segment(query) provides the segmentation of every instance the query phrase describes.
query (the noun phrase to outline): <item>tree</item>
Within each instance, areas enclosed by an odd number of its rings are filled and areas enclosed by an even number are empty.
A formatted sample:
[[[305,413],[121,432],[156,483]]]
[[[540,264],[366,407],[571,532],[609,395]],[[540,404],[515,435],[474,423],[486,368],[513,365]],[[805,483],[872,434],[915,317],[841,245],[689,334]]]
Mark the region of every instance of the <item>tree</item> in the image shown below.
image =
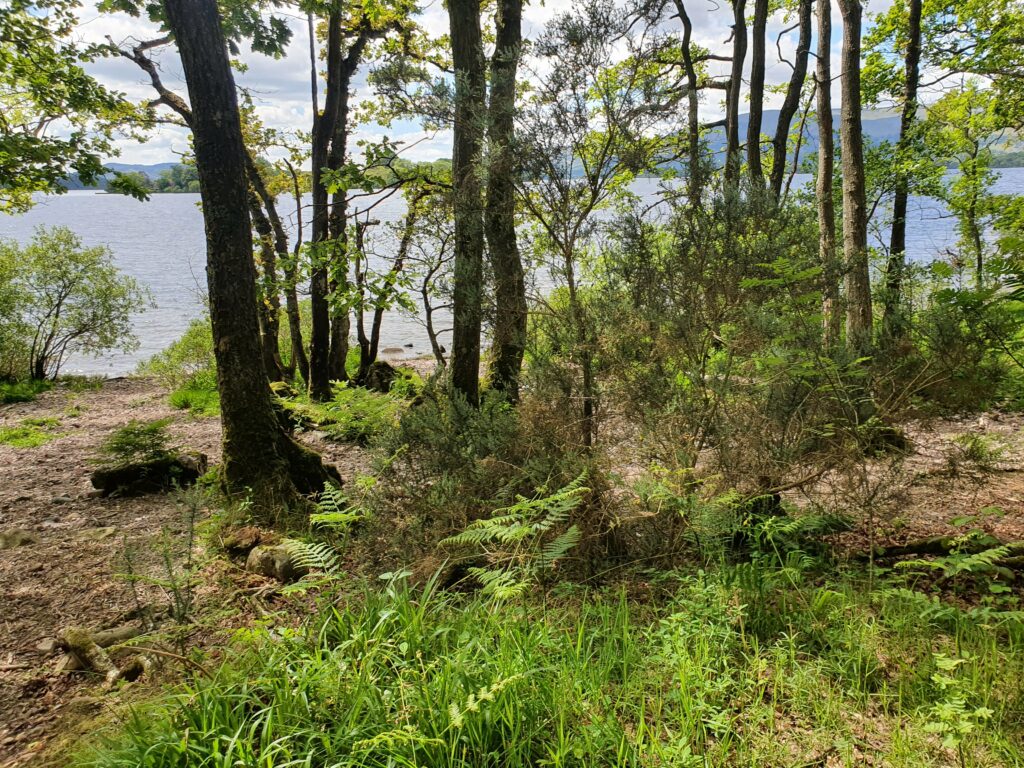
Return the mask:
[[[7,282],[10,300],[0,322],[30,341],[27,351],[28,375],[37,380],[56,377],[69,354],[79,353],[92,354],[115,349],[130,351],[139,344],[132,331],[132,315],[145,309],[149,302],[149,293],[130,277],[122,275],[113,264],[111,251],[105,247],[83,248],[81,240],[68,228],[38,229],[31,243],[23,248],[12,240],[0,244],[0,262],[8,265],[11,278]]]
[[[798,109],[806,77],[812,30],[812,12],[813,0],[798,0],[798,18],[799,36],[793,64],[793,71],[787,87],[783,103],[780,107],[776,129],[772,142],[773,149],[772,164],[770,174],[770,187],[776,200],[781,196],[786,164],[786,157],[791,123]],[[830,83],[823,86],[830,89]],[[831,41],[825,40],[827,46]]]
[[[966,81],[961,88],[950,91],[928,108],[925,137],[934,155],[951,160],[957,172],[938,193],[957,219],[958,250],[973,267],[976,289],[980,291],[985,287],[985,255],[986,247],[984,235],[987,219],[991,217],[992,196],[989,190],[996,177],[992,169],[992,145],[999,140],[998,96],[990,89],[984,89],[974,79]]]
[[[867,71],[865,87],[869,103],[877,101],[879,92],[893,93],[901,107],[900,131],[891,168],[895,176],[895,186],[892,205],[892,222],[883,296],[883,309],[881,341],[888,346],[905,337],[908,327],[902,294],[906,255],[907,208],[913,180],[912,175],[915,155],[919,153],[914,129],[919,106],[917,94],[920,82],[923,0],[910,0],[906,5],[895,5],[885,14],[878,18],[866,41],[869,50],[865,67]],[[880,51],[884,43],[903,53],[901,71]]]
[[[824,347],[829,350],[840,341],[842,317],[839,304],[839,287],[840,271],[838,267],[833,190],[834,176],[834,135],[831,90],[831,3],[819,2],[817,8],[818,36],[816,62],[816,105],[819,143],[815,194],[817,205],[819,236],[819,258],[822,271],[822,306]]]
[[[726,97],[726,154],[724,170],[724,180],[727,188],[734,188],[738,185],[740,170],[739,114],[743,72],[747,46],[747,35],[745,15],[746,0],[732,0],[733,15],[731,72]]]
[[[486,116],[485,105],[485,76],[480,23],[480,0],[451,0],[448,4],[453,66],[455,71],[455,103],[452,170],[455,231],[454,238],[453,333],[451,367],[451,379],[454,390],[474,406],[479,402],[479,377],[482,310],[484,233],[481,179],[481,156]]]
[[[502,0],[497,4],[495,49],[491,59],[491,86],[488,129],[489,149],[485,220],[486,238],[495,284],[495,314],[493,326],[493,350],[489,376],[491,386],[513,401],[518,400],[518,381],[526,342],[527,324],[527,307],[524,272],[517,243],[515,223],[516,201],[514,176],[518,171],[514,141],[514,127],[517,68],[522,46],[521,29],[522,0]]]
[[[0,213],[24,211],[32,205],[32,193],[60,194],[67,190],[60,182],[73,173],[87,186],[97,185],[106,172],[101,157],[118,155],[115,140],[118,131],[148,120],[146,110],[138,110],[122,95],[107,89],[86,72],[82,65],[98,55],[94,48],[80,46],[73,40],[76,1],[52,0],[37,3],[26,0],[11,0],[0,9]],[[144,200],[147,189],[131,178],[115,173],[111,187]]]
[[[847,305],[846,320],[847,348],[854,356],[861,357],[870,354],[872,336],[872,302],[868,257],[866,189],[861,108],[860,50],[862,9],[860,0],[839,0],[843,19],[840,132],[843,182],[843,238]]]
[[[765,42],[769,0],[754,0],[754,13],[752,25],[752,38],[750,88],[750,105],[748,115],[747,148],[748,171],[752,185],[756,188],[764,187],[764,174],[761,159],[761,133],[765,79],[765,61],[766,57]]]
[[[336,471],[324,465],[319,455],[299,445],[285,432],[276,415],[262,360],[256,299],[256,278],[252,255],[252,235],[248,211],[247,153],[243,141],[236,91],[215,0],[165,0],[166,17],[179,47],[191,104],[193,140],[200,183],[207,240],[207,277],[223,432],[223,482],[229,494],[250,495],[257,509],[266,513],[298,503],[298,494],[318,492],[328,480],[340,481]]]

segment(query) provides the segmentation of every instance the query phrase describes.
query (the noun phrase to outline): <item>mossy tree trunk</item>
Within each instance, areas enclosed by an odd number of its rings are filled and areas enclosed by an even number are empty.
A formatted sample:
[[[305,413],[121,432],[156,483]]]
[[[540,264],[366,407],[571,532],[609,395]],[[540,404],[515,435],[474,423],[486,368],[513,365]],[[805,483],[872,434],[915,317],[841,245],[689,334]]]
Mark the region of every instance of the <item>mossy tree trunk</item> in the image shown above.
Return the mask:
[[[320,490],[326,480],[339,480],[336,471],[324,465],[319,455],[297,444],[284,432],[275,412],[264,366],[260,341],[245,156],[236,92],[215,0],[165,0],[166,18],[177,41],[191,101],[193,142],[200,184],[207,243],[207,277],[223,431],[223,481],[229,494],[249,497],[265,519],[281,509],[304,505],[300,495]]]

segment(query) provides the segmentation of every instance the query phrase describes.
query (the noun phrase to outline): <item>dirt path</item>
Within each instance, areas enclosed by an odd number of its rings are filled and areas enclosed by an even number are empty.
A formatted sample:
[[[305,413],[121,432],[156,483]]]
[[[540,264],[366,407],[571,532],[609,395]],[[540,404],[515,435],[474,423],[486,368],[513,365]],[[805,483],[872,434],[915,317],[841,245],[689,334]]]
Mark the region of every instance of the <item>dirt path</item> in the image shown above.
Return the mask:
[[[217,418],[196,418],[168,407],[165,390],[151,380],[121,379],[107,381],[102,388],[76,392],[62,385],[29,403],[0,406],[0,429],[15,427],[29,420],[52,419],[40,429],[58,436],[41,446],[19,448],[0,444],[0,534],[15,531],[25,543],[0,549],[0,766],[28,765],[56,734],[57,725],[65,713],[92,702],[85,696],[96,684],[87,675],[58,672],[59,655],[46,649],[46,642],[70,625],[96,629],[119,625],[136,604],[130,586],[117,574],[124,573],[123,556],[126,547],[140,552],[137,568],[152,571],[160,565],[153,543],[165,528],[173,533],[183,530],[183,511],[171,495],[157,495],[127,499],[94,497],[90,483],[91,459],[103,438],[130,420],[173,419],[169,429],[180,446],[206,453],[213,462],[219,460],[220,424]],[[324,452],[346,478],[366,466],[366,456],[357,448],[320,443],[310,436],[302,438]]]

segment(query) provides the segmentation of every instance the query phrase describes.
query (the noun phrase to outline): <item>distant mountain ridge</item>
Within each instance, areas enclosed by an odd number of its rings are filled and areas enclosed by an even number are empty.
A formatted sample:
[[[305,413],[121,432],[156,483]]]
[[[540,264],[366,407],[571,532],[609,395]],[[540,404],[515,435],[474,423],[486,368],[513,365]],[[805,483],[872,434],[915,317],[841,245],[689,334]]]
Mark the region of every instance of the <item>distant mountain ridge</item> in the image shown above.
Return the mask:
[[[862,115],[863,134],[871,143],[898,142],[901,116],[897,113],[884,111],[865,111]],[[106,167],[113,171],[124,173],[140,173],[155,181],[161,173],[181,163],[178,161],[166,161],[152,164],[136,164],[116,162],[106,162]],[[818,127],[816,121],[810,119],[805,126],[803,141],[800,152],[801,160],[818,151]],[[1024,164],[1024,153],[1016,145],[1009,150],[996,152],[995,167],[1014,167]],[[779,110],[764,110],[761,133],[767,137],[773,136],[778,124]],[[724,153],[725,145],[724,128],[716,128],[707,135],[708,148],[714,153]],[[739,120],[739,133],[743,141],[749,124],[749,113],[743,113]],[[73,175],[65,184],[69,189],[82,189],[87,188]],[[834,110],[835,125],[839,125],[839,110]],[[793,121],[792,130],[799,126],[799,115]]]

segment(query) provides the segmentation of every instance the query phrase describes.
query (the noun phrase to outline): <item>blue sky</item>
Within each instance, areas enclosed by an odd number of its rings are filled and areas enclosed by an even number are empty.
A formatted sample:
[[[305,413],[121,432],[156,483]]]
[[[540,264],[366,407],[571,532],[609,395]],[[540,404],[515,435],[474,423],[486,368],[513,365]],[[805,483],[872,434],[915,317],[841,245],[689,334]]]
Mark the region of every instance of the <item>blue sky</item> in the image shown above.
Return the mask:
[[[249,70],[237,76],[239,84],[251,90],[259,113],[266,125],[283,130],[309,130],[312,112],[309,100],[308,52],[304,18],[296,12],[291,18],[295,31],[287,56],[277,60],[246,52],[244,58]],[[117,42],[158,37],[155,26],[123,14],[102,14],[90,7],[82,8],[79,35],[86,41],[102,41],[108,36]],[[450,155],[450,136],[447,132],[427,133],[413,122],[400,122],[385,131],[376,126],[362,126],[355,137],[377,139],[385,135],[410,147],[408,157],[430,160]],[[695,25],[695,42],[715,52],[728,54],[731,12],[725,0],[689,0],[686,5]],[[122,141],[119,162],[152,163],[174,160],[189,147],[185,130],[165,125],[153,132],[148,142]],[[109,86],[138,99],[152,98],[153,93],[141,71],[132,62],[122,59],[107,59],[90,65],[91,71]],[[796,21],[779,12],[770,19],[768,34],[768,57],[767,80],[771,86],[788,80],[790,68],[778,60],[775,47],[776,35]],[[524,15],[524,36],[534,37],[552,16],[569,8],[572,0],[547,0],[542,4],[535,2],[527,6]],[[420,21],[430,35],[441,35],[447,31],[447,16],[441,0],[427,0]],[[165,84],[183,94],[186,89],[175,53],[168,48],[158,59]],[[706,119],[722,115],[721,91],[710,92],[701,106]],[[371,97],[364,68],[356,79],[356,102]],[[834,70],[837,74],[840,24],[838,9],[834,6]],[[795,30],[782,37],[782,54],[791,58],[797,36]],[[766,96],[766,108],[778,107],[783,95],[769,92]],[[712,72],[725,73],[729,64],[714,62]],[[873,5],[869,10],[880,10],[889,4],[887,0]],[[834,95],[838,106],[838,91]]]

